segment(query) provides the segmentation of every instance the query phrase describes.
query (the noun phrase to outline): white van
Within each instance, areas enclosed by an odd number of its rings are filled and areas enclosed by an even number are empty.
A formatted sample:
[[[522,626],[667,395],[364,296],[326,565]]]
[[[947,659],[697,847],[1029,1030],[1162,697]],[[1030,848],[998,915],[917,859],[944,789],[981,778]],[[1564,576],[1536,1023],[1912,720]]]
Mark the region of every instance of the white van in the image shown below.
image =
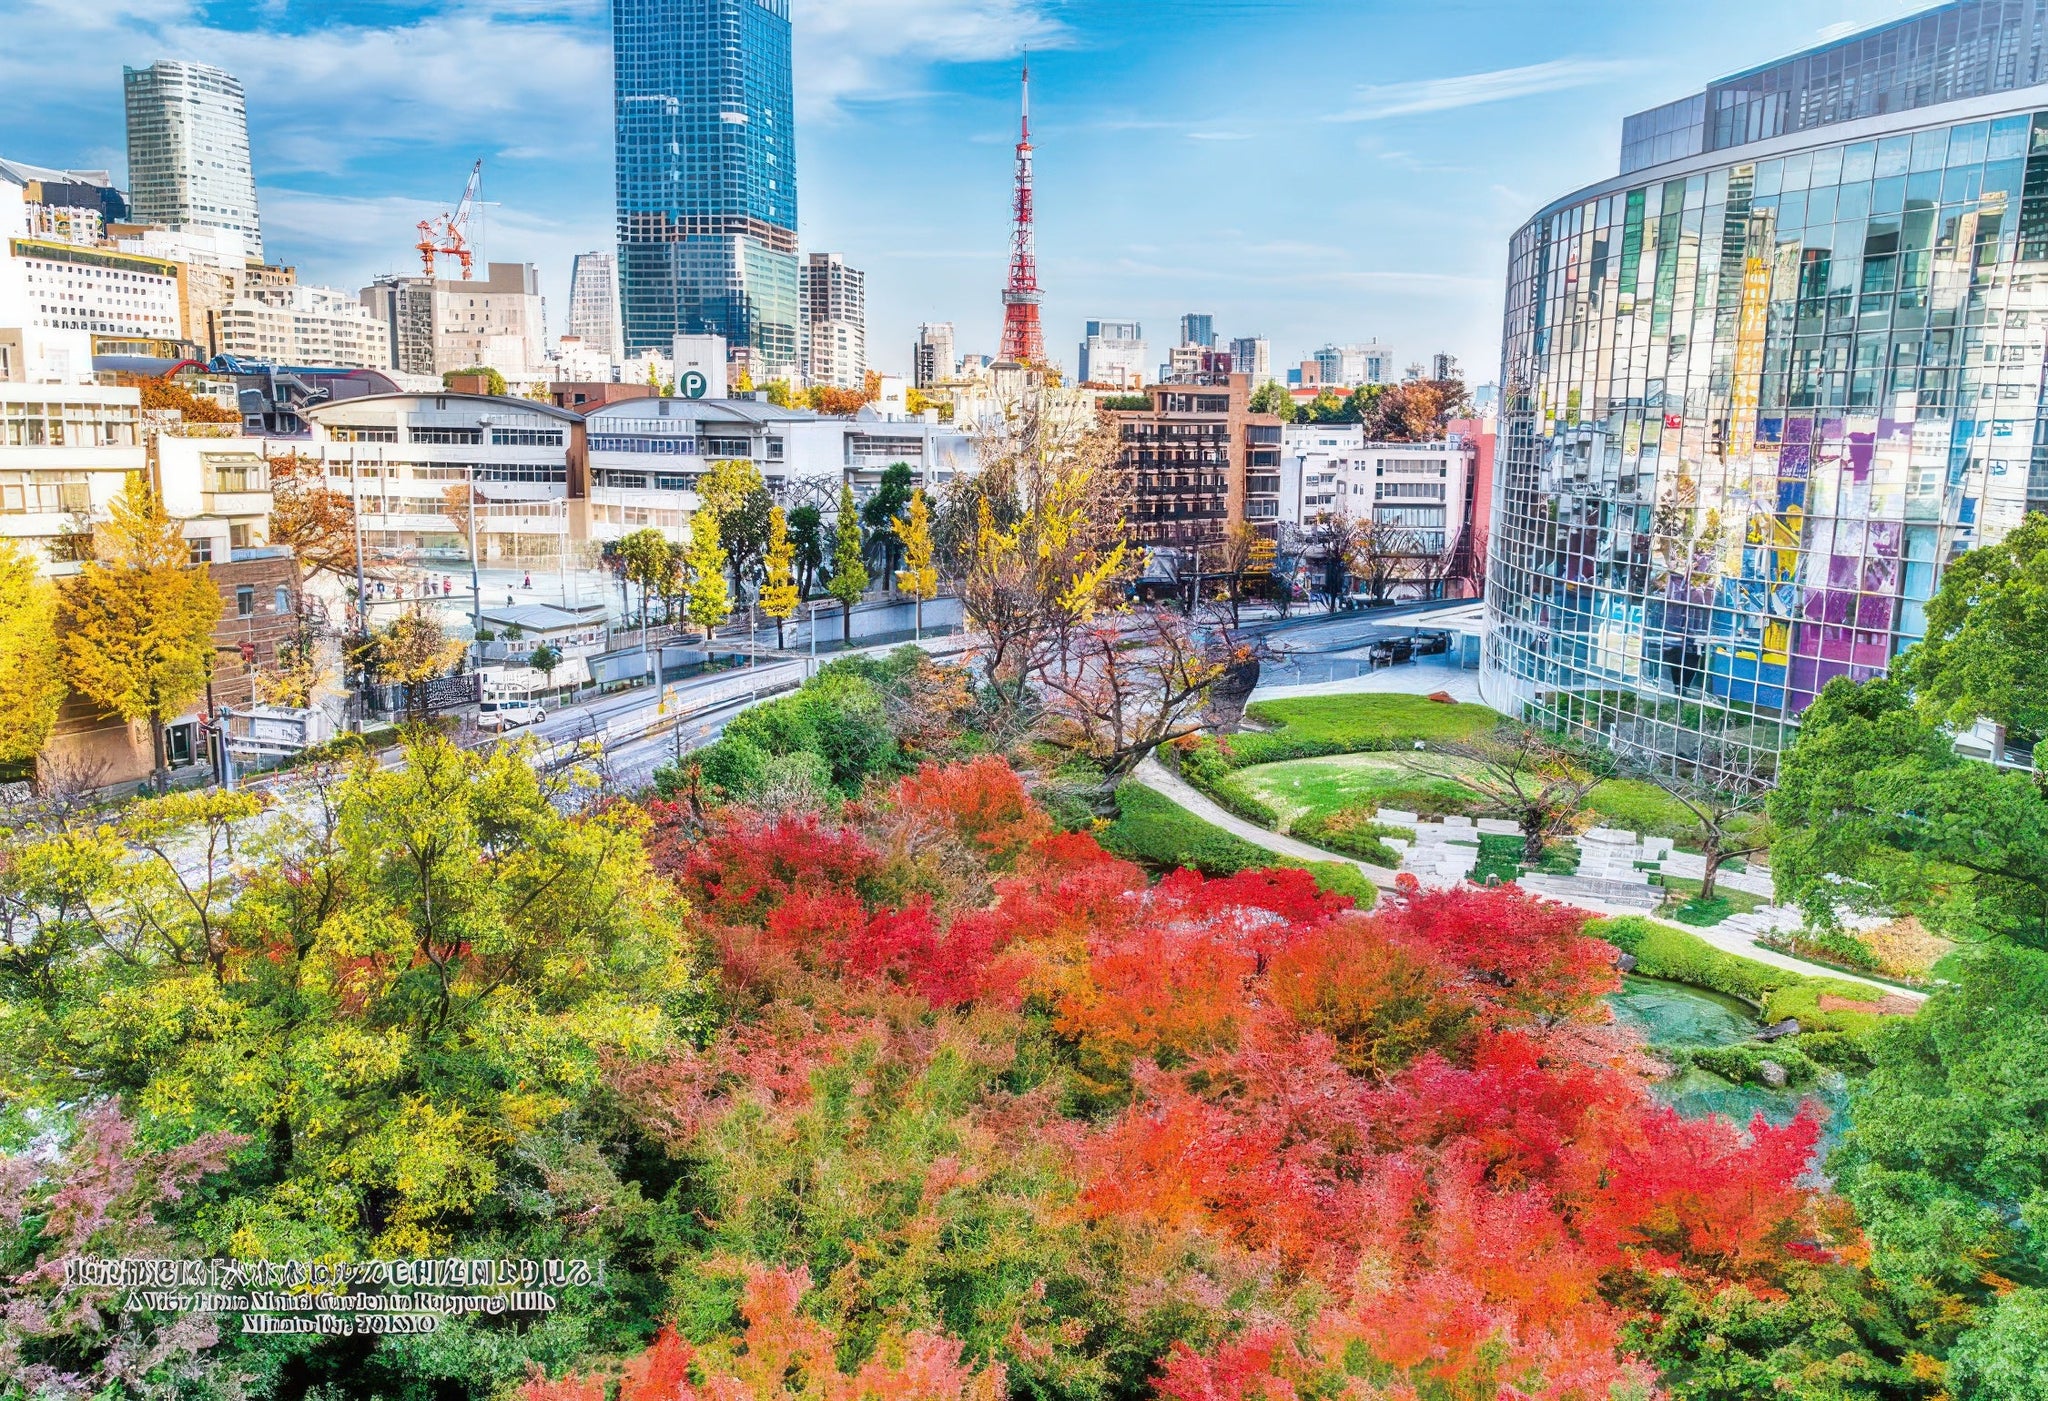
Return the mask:
[[[494,731],[505,731],[541,723],[545,718],[545,711],[537,701],[526,695],[509,695],[496,696],[487,694],[480,704],[477,722],[480,729]]]

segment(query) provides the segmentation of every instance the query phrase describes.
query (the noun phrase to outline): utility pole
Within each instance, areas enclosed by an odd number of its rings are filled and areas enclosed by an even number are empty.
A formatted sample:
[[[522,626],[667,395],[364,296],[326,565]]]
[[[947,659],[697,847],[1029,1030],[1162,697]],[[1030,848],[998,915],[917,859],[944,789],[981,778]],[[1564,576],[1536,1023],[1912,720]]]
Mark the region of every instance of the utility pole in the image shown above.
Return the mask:
[[[364,561],[364,548],[362,528],[362,505],[358,480],[355,442],[352,437],[350,444],[349,471],[352,521],[354,534],[357,615],[359,634],[366,643],[371,631]],[[365,661],[358,689],[355,723],[356,733],[362,733],[367,717],[369,681],[366,649],[362,654]]]
[[[480,572],[478,554],[477,519],[480,505],[476,484],[476,464],[471,463],[466,466],[468,498],[468,538],[472,587],[473,669],[481,670],[483,658],[483,644],[481,635]],[[480,438],[488,432],[491,421],[487,416],[479,420]]]

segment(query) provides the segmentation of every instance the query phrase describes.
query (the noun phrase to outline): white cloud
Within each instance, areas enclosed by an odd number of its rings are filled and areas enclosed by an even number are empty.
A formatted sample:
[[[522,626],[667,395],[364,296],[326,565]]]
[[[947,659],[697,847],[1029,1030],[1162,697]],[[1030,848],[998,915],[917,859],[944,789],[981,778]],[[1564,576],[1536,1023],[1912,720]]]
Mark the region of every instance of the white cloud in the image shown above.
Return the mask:
[[[1250,140],[1250,133],[1230,131],[1191,131],[1186,134],[1190,140],[1216,142],[1232,142]]]
[[[1060,47],[1071,39],[1066,28],[1052,13],[1050,0],[793,0],[792,17],[795,28],[799,115],[815,118],[832,118],[847,101],[888,99],[915,83],[919,67],[934,62],[984,62],[1018,57],[1027,49]]]
[[[1452,110],[1540,94],[1590,86],[1636,70],[1638,65],[1628,60],[1574,58],[1488,72],[1357,88],[1353,107],[1323,118],[1332,122],[1362,122]]]

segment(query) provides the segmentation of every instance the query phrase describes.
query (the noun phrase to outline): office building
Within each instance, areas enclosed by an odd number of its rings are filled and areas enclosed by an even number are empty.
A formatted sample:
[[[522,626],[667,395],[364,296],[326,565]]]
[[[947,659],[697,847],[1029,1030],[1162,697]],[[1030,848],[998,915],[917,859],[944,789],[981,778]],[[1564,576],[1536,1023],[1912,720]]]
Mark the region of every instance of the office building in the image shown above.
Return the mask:
[[[867,366],[864,273],[847,265],[839,253],[813,253],[803,262],[800,281],[804,351],[804,373],[809,384],[851,389],[863,387]]]
[[[1389,348],[1376,342],[1341,346],[1329,345],[1314,353],[1318,369],[1317,384],[1347,390],[1375,384],[1392,383],[1396,374],[1394,352]]]
[[[1242,337],[1233,339],[1230,344],[1230,353],[1234,371],[1251,375],[1255,387],[1268,382],[1272,376],[1271,349],[1269,340],[1263,337]]]
[[[474,483],[479,503],[474,523],[479,555],[488,560],[552,560],[570,537],[568,501],[572,464],[580,467],[582,419],[578,414],[525,398],[444,392],[369,395],[308,408],[314,443],[298,449],[321,463],[327,487],[355,501],[366,544],[411,553],[439,550],[466,553],[469,520],[450,513],[449,490]]]
[[[624,337],[628,353],[666,348],[676,334],[720,334],[761,381],[798,366],[800,329],[792,59],[788,0],[613,0],[618,244]]]
[[[615,359],[624,358],[623,335],[619,311],[618,280],[615,256],[608,252],[588,252],[576,256],[572,264],[567,334],[576,338],[586,347]]]
[[[2029,504],[2048,509],[2048,424],[2042,415],[2048,240],[2039,197],[2048,187],[2048,14],[2038,4],[1953,3],[1750,70],[1624,124],[1622,174],[1560,198],[1537,213],[1511,241],[1483,688],[1491,705],[1687,764],[1708,744],[1778,751],[1819,689],[1834,677],[1873,678],[1925,633],[1925,607],[1950,559],[2016,528]]]
[[[1203,348],[1214,348],[1216,343],[1213,314],[1187,313],[1180,320],[1180,344],[1184,346],[1195,346]]]
[[[1147,375],[1149,354],[1140,322],[1091,320],[1085,323],[1085,338],[1079,348],[1078,383],[1127,388],[1142,388]]]
[[[250,154],[243,89],[236,79],[221,70],[199,63],[159,61],[143,69],[123,69],[129,172],[129,200],[133,221],[174,229],[201,228],[238,236],[246,259],[263,261],[263,242]]]
[[[1120,466],[1131,475],[1134,493],[1131,527],[1134,540],[1145,545],[1182,547],[1219,542],[1233,523],[1250,521],[1269,537],[1277,532],[1280,516],[1280,471],[1284,432],[1277,416],[1249,412],[1251,388],[1248,376],[1232,374],[1213,386],[1165,385],[1148,388],[1149,408],[1111,411],[1110,417],[1121,445]]]
[[[929,389],[943,381],[953,379],[959,370],[954,323],[928,323],[920,326],[918,340],[914,349],[913,383],[921,390]]]
[[[1431,356],[1428,364],[1427,377],[1435,382],[1461,380],[1464,376],[1457,356],[1440,352]]]
[[[546,362],[545,309],[534,264],[490,263],[483,278],[466,280],[389,275],[361,291],[360,299],[381,329],[386,357],[378,366],[410,374],[435,376],[478,365],[494,368],[509,379],[526,379],[537,373]]]

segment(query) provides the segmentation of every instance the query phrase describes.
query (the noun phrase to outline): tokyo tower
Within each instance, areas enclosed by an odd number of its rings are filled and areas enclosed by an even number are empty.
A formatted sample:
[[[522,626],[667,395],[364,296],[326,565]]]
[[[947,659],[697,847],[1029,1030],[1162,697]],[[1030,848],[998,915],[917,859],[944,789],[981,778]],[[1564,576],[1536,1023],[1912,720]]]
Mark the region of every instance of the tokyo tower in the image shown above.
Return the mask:
[[[1040,317],[1041,294],[1036,266],[1033,190],[1033,150],[1029,135],[1029,61],[1023,68],[1023,100],[1021,136],[1016,148],[1016,185],[1008,280],[1003,296],[1005,314],[1000,359],[1043,366],[1046,356]]]

